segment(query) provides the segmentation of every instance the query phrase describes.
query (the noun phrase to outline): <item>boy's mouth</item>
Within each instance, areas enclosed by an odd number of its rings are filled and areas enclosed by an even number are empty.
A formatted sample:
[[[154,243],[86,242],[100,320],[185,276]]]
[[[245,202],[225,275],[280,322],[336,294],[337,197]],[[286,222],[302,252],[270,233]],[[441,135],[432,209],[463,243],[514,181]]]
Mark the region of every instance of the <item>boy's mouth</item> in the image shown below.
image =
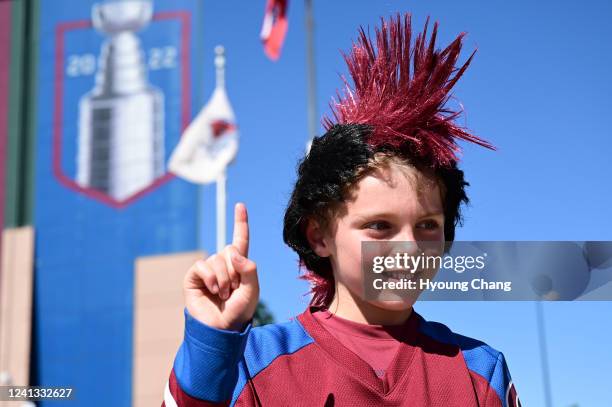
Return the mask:
[[[381,275],[385,280],[390,281],[401,281],[404,279],[410,280],[414,280],[418,278],[421,273],[420,269],[413,273],[409,271],[402,269],[394,269],[390,270],[386,270],[381,273]]]

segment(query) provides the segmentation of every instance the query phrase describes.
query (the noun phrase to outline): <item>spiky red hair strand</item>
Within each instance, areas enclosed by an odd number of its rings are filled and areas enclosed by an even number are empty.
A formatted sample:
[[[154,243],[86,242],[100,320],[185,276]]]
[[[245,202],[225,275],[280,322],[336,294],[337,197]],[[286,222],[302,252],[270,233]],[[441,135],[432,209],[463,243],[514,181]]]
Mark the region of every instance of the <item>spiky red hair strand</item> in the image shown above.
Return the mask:
[[[399,148],[407,142],[417,155],[424,158],[433,166],[446,166],[458,160],[457,153],[461,151],[456,141],[460,139],[478,144],[490,149],[495,149],[492,145],[453,122],[462,113],[445,106],[451,96],[451,90],[470,64],[475,51],[459,69],[456,65],[465,33],[461,33],[445,50],[435,49],[438,24],[434,24],[430,38],[427,42],[428,18],[422,33],[418,34],[412,45],[412,30],[410,13],[402,17],[398,14],[387,21],[381,19],[381,28],[376,28],[376,46],[362,28],[349,54],[343,54],[354,85],[350,85],[346,79],[343,95],[338,94],[338,100],[332,102],[331,107],[334,120],[324,117],[323,124],[328,131],[334,124],[368,124],[374,129],[367,142],[373,146],[388,145]]]

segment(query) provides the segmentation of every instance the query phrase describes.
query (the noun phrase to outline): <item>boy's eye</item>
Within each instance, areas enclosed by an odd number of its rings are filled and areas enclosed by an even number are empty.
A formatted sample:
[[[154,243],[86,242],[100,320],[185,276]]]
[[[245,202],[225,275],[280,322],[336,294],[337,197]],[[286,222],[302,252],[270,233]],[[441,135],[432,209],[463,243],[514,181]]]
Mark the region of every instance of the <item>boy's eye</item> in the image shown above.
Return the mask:
[[[438,222],[434,220],[427,220],[422,222],[417,225],[417,228],[421,229],[432,230],[437,229],[439,226]]]
[[[372,222],[365,225],[365,228],[375,230],[385,230],[389,228],[390,227],[389,223],[382,221],[375,221],[377,222]]]

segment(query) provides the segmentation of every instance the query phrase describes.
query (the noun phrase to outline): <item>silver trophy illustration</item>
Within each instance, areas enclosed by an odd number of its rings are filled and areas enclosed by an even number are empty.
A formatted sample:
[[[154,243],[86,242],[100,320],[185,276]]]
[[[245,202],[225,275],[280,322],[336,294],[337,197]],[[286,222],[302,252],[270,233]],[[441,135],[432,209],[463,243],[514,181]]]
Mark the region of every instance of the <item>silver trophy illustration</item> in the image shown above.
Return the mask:
[[[107,0],[92,7],[93,26],[108,37],[102,45],[94,88],[80,99],[79,131],[76,180],[79,185],[100,191],[118,200],[124,199],[149,185],[164,173],[164,130],[163,93],[148,83],[146,66],[138,37],[135,33],[145,27],[152,19],[152,2],[147,0]]]

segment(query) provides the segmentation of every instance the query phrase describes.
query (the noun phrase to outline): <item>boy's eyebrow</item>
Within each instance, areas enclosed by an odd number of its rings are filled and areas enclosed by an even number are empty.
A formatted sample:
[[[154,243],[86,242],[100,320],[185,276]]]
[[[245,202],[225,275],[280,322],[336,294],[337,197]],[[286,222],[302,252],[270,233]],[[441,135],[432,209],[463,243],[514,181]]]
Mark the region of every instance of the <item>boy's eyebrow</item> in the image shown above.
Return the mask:
[[[368,212],[357,214],[355,214],[355,218],[359,220],[365,220],[375,218],[388,218],[397,217],[397,213],[393,212],[374,212]],[[428,212],[418,216],[420,218],[433,217],[444,216],[444,211],[435,211],[433,212]]]
[[[420,217],[429,217],[444,216],[444,212],[443,211],[440,211],[436,212],[430,212],[423,215]]]
[[[362,213],[354,215],[356,216],[354,217],[361,220],[365,220],[373,218],[382,217],[388,218],[389,217],[393,217],[397,216],[395,213],[391,212],[369,212],[371,213],[365,212],[367,213]]]

